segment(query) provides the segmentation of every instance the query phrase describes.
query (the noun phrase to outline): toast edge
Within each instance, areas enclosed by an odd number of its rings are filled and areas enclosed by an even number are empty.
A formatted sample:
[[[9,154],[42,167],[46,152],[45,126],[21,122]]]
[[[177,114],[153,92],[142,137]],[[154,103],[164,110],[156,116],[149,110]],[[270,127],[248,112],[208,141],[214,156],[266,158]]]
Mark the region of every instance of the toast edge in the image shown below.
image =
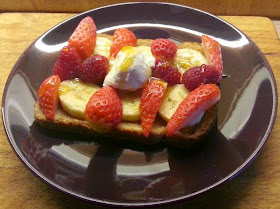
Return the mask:
[[[185,128],[178,132],[178,134],[173,137],[167,137],[165,134],[165,127],[161,121],[156,121],[154,125],[148,138],[144,137],[142,133],[142,128],[140,122],[122,122],[117,128],[110,132],[106,133],[99,133],[93,130],[87,122],[86,120],[77,119],[71,116],[67,113],[60,107],[56,110],[55,119],[52,121],[47,120],[43,114],[37,101],[34,107],[34,117],[36,122],[43,128],[51,130],[59,131],[63,133],[73,133],[78,134],[82,136],[86,136],[87,139],[94,140],[98,139],[100,142],[100,139],[115,141],[118,143],[126,143],[148,145],[163,143],[174,147],[181,148],[185,149],[198,142],[201,141],[204,136],[207,135],[214,125],[217,117],[218,103],[217,103],[207,110],[200,123],[196,125],[191,128]]]

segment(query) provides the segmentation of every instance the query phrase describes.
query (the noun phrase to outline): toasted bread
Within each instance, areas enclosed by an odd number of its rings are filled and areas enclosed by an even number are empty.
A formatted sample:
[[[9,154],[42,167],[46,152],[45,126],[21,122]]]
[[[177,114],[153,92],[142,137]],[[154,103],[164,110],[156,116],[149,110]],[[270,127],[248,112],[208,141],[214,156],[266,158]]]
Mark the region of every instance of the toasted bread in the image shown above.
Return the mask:
[[[185,147],[195,142],[200,141],[201,138],[209,132],[215,123],[218,107],[217,103],[205,112],[205,113],[199,124],[195,125],[192,127],[182,129],[173,137],[167,137],[165,133],[166,122],[157,116],[150,133],[149,137],[145,138],[142,131],[141,121],[133,122],[122,121],[113,131],[106,133],[98,133],[93,130],[86,120],[78,119],[71,116],[59,106],[56,112],[54,120],[47,120],[40,108],[37,101],[34,108],[34,115],[35,119],[41,127],[48,129],[71,133],[75,133],[92,137],[92,139],[100,139],[110,138],[113,142],[114,140],[131,143],[150,144],[155,144],[161,142],[169,144],[178,147]],[[188,48],[203,52],[203,51],[199,43],[185,42],[178,46],[179,49]],[[137,39],[137,46],[149,46],[153,40],[149,39]],[[112,40],[112,36],[104,34],[97,34],[101,36]]]
[[[87,122],[86,120],[78,119],[71,116],[67,113],[60,107],[57,109],[54,120],[47,120],[40,108],[38,102],[36,102],[34,110],[34,117],[41,127],[48,128],[46,129],[56,130],[69,133],[76,133],[84,135],[92,135],[93,139],[96,137],[103,137],[107,138],[109,137],[113,140],[119,140],[134,143],[149,144],[153,144],[157,143],[162,142],[175,146],[181,147],[182,146],[184,147],[189,144],[197,141],[209,132],[215,123],[218,106],[217,104],[208,109],[202,119],[200,123],[190,128],[186,128],[182,129],[173,137],[166,137],[165,133],[165,129],[166,123],[159,117],[157,117],[153,125],[153,127],[148,138],[145,138],[142,132],[141,122],[130,122],[124,121],[120,123],[114,131],[106,133],[98,133],[93,130]]]

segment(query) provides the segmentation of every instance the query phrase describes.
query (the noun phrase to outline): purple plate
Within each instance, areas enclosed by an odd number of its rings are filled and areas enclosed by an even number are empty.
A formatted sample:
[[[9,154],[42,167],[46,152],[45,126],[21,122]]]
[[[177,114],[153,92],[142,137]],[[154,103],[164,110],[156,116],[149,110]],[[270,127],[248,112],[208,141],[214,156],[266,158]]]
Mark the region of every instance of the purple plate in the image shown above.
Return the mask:
[[[5,129],[11,145],[21,160],[34,174],[45,182],[57,189],[78,198],[92,202],[116,206],[139,206],[160,205],[185,200],[203,193],[234,177],[255,157],[266,141],[272,129],[275,119],[277,108],[277,92],[275,80],[271,68],[261,51],[247,36],[231,25],[215,16],[195,9],[173,4],[145,3],[132,3],[115,5],[92,10],[81,14],[67,20],[48,31],[37,40],[24,52],[15,65],[8,79],[4,92],[2,104],[2,113]],[[95,21],[99,32],[112,34],[115,29],[121,27],[131,28],[138,38],[169,38],[178,42],[189,41],[196,41],[201,42],[201,35],[206,34],[216,38],[221,44],[224,62],[224,73],[230,76],[221,82],[222,97],[219,106],[217,125],[207,137],[206,141],[192,151],[185,152],[170,148],[162,147],[141,148],[137,147],[127,147],[106,143],[97,143],[90,141],[85,141],[82,136],[73,136],[63,135],[58,132],[51,132],[41,129],[34,121],[33,109],[36,99],[36,93],[43,80],[52,74],[52,68],[60,50],[82,18],[90,15]]]

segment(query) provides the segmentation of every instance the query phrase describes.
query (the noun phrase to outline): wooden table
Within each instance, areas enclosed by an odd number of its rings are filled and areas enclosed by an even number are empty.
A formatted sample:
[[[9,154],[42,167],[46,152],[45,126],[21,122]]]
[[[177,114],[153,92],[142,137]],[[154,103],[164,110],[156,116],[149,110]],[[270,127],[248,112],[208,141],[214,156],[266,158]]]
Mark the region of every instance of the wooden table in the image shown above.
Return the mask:
[[[216,189],[198,198],[185,202],[169,206],[169,208],[240,208],[244,209],[261,208],[280,208],[280,129],[279,112],[278,114],[274,128],[266,144],[256,159],[238,177]],[[43,183],[29,172],[17,157],[9,143],[1,122],[0,143],[0,208],[106,208],[98,205],[93,205],[73,198],[59,192]],[[0,69],[0,84],[1,98],[7,77],[16,61],[24,50],[39,36],[48,29],[60,22],[74,15],[75,14],[31,13],[2,13],[0,16],[0,54],[1,60]],[[271,20],[263,17],[250,17],[222,16],[222,18],[231,23],[244,32],[258,45],[266,56],[272,68],[278,84],[279,90],[280,74],[280,43]]]
[[[267,1],[259,0],[216,0],[151,0],[144,0],[144,2],[165,2],[183,5],[188,6],[212,13],[218,15],[245,15],[252,16],[250,15],[267,16],[276,18],[280,18],[280,5],[279,1],[275,0],[270,0],[268,4]],[[6,1],[2,1],[0,5],[0,11],[27,12],[63,12],[67,13],[72,12],[83,12],[91,9],[118,3],[139,2],[139,0],[105,0],[99,1],[91,0],[83,1],[71,0],[67,0],[67,4],[64,0],[59,1],[55,0],[30,0],[26,1],[16,0],[10,0]]]

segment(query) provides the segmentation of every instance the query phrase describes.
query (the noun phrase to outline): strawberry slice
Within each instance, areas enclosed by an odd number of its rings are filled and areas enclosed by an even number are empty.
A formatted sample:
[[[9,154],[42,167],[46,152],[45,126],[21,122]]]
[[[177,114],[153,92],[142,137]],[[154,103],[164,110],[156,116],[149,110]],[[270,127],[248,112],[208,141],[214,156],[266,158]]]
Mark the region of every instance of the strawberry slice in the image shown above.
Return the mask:
[[[76,48],[77,52],[82,60],[83,60],[90,56],[92,53],[95,47],[96,43],[96,26],[92,18],[88,16],[88,17],[85,18],[81,20],[81,21],[69,39],[68,44],[69,46],[74,47]]]
[[[109,86],[105,86],[100,89],[93,94],[90,99],[86,106],[85,113],[85,117],[88,122],[95,131],[100,132],[107,132],[113,129],[114,128],[121,122],[123,110],[122,106],[122,102],[119,97],[114,88],[113,88]]]
[[[222,57],[221,48],[218,42],[211,38],[205,35],[202,35],[202,47],[204,51],[204,53],[209,64],[210,65],[214,66],[218,71],[220,75],[219,78],[219,83],[222,78],[223,70],[223,62]]]
[[[182,101],[177,109],[170,119],[167,125],[166,129],[166,133],[168,137],[175,135],[177,131],[184,127],[190,126],[193,120],[197,119],[201,113],[207,110],[208,109],[220,99],[220,90],[218,86],[214,84],[206,84],[200,86],[194,90]]]
[[[167,83],[157,79],[153,79],[155,80],[151,80],[143,90],[141,96],[140,110],[141,116],[141,121],[144,137],[148,137],[158,111],[163,98],[163,96],[167,87]]]
[[[120,28],[115,31],[113,37],[113,41],[110,50],[110,54],[112,57],[116,57],[117,53],[125,46],[135,46],[137,41],[137,40],[133,32],[125,28]]]
[[[79,70],[81,63],[80,59],[74,47],[65,46],[60,52],[53,69],[53,73],[54,75],[58,75],[60,77],[61,81],[73,79],[78,77],[79,71]]]
[[[38,99],[39,105],[43,113],[47,119],[48,120],[53,120],[55,116],[55,112],[57,108],[58,102],[58,87],[60,83],[60,79],[58,75],[52,75],[43,82],[40,87],[38,91]]]

